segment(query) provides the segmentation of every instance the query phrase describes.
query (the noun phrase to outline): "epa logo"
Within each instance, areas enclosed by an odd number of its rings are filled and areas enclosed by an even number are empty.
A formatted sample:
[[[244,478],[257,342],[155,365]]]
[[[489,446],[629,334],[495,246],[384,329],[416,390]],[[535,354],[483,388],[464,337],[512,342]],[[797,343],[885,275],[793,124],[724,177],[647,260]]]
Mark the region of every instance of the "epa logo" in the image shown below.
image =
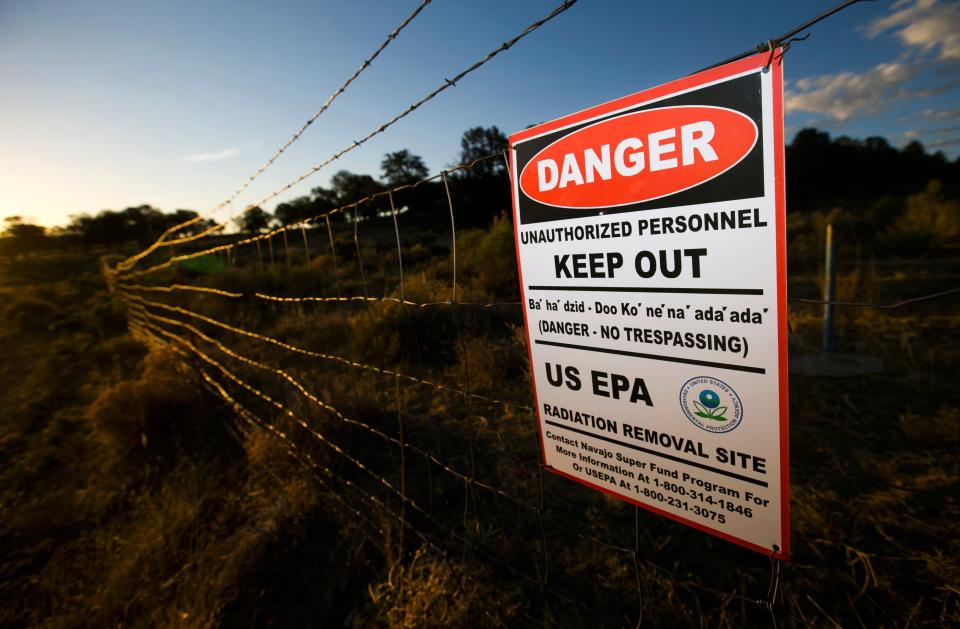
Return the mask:
[[[701,376],[690,379],[681,387],[679,399],[681,408],[689,420],[703,430],[714,433],[723,433],[732,431],[740,424],[743,416],[743,408],[739,396],[727,383],[711,377]]]

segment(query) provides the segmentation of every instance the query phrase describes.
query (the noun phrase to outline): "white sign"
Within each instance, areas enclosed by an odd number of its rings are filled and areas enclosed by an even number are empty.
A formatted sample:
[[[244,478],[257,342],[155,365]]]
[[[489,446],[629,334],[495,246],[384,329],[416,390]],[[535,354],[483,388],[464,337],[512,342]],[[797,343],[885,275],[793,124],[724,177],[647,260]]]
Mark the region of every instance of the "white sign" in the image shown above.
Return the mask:
[[[782,67],[764,53],[524,130],[510,137],[512,192],[521,286],[544,462],[555,473],[754,550],[783,559],[789,557],[789,502]]]

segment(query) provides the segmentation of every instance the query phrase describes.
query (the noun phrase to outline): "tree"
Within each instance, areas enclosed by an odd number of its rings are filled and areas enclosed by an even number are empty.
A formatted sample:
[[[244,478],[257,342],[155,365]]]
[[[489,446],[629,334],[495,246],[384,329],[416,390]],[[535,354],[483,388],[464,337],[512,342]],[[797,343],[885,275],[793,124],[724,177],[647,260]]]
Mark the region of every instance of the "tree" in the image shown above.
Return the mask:
[[[864,144],[865,148],[871,151],[887,153],[895,152],[895,149],[891,146],[886,138],[876,136],[866,137]]]
[[[794,150],[824,150],[829,147],[831,140],[829,133],[812,128],[805,128],[797,132],[791,145]]]
[[[234,219],[241,231],[253,234],[257,234],[267,230],[275,218],[257,205],[244,211],[241,215]]]
[[[903,155],[910,158],[919,160],[926,157],[926,152],[922,143],[917,140],[913,140],[904,147],[902,151]]]
[[[310,195],[299,197],[288,202],[280,203],[275,209],[274,214],[282,225],[291,225],[312,217],[318,216],[339,206],[338,198],[334,191],[321,187],[312,188]]]
[[[22,216],[11,216],[4,219],[5,227],[0,235],[2,239],[2,250],[15,255],[32,251],[44,244],[46,231],[44,227],[24,222]]]
[[[381,191],[382,187],[371,175],[358,175],[345,170],[341,170],[334,174],[330,182],[333,190],[337,197],[338,201],[341,205],[353,203]]]
[[[337,199],[339,207],[351,204],[373,195],[383,190],[383,186],[369,175],[360,175],[341,170],[334,174],[330,182]],[[383,208],[383,202],[366,203],[356,209],[360,215],[372,214]]]
[[[71,222],[65,229],[66,233],[79,236],[86,244],[116,245],[134,241],[142,245],[152,243],[163,231],[175,223],[168,223],[170,217],[159,210],[148,205],[129,207],[120,211],[104,210],[93,216],[85,214],[71,217]]]
[[[410,153],[407,149],[386,154],[381,162],[382,180],[390,187],[414,183],[427,177],[429,172],[421,157]]]
[[[891,233],[893,243],[900,252],[913,254],[926,253],[944,244],[957,241],[960,236],[960,201],[946,198],[943,194],[943,184],[937,180],[931,180],[924,191],[907,197],[903,214],[893,222]]]
[[[899,150],[882,137],[869,137],[863,140],[843,136],[832,138],[827,133],[813,129],[803,129],[797,133],[793,141],[786,149],[787,189],[787,206],[792,210],[821,210],[847,203],[860,203],[883,196],[903,198],[922,191],[930,179],[939,179],[944,183],[943,194],[947,197],[958,197],[958,169],[942,155],[927,153],[922,144],[914,140]]]
[[[0,236],[25,241],[38,240],[44,236],[46,231],[44,227],[24,222],[22,216],[12,216],[4,218],[5,228]]]
[[[278,204],[274,210],[274,214],[277,220],[283,225],[291,225],[299,222],[314,215],[313,206],[313,201],[310,196],[302,196],[289,201]]]
[[[499,153],[508,146],[508,139],[495,125],[488,128],[476,127],[466,130],[461,139],[460,164],[468,164],[482,157],[490,155],[497,155],[495,157],[476,164],[473,168],[463,171],[465,177],[472,178],[480,178],[505,174],[505,165]]]

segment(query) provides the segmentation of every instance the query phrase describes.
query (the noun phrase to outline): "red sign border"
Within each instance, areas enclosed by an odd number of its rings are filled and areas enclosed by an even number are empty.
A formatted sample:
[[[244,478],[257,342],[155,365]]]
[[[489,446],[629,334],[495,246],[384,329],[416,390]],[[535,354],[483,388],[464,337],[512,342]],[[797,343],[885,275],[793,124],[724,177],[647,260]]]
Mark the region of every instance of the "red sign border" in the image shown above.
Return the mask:
[[[784,561],[790,560],[790,501],[788,363],[786,274],[786,229],[782,49],[778,49],[772,54],[765,52],[595,106],[512,134],[509,138],[509,175],[511,179],[511,201],[513,208],[514,231],[521,299],[537,422],[536,431],[540,442],[543,467],[550,472],[644,509],[759,553]],[[541,433],[542,422],[533,368],[533,362],[522,270],[520,263],[520,246],[517,219],[519,215],[514,187],[519,186],[514,159],[514,145],[532,137],[623,109],[755,70],[762,70],[772,60],[768,71],[772,73],[772,94],[774,193],[776,220],[776,248],[778,323],[778,351],[780,418],[780,456],[781,548],[775,551],[735,537],[725,532],[665,511],[646,503],[625,496],[547,465],[545,447]]]

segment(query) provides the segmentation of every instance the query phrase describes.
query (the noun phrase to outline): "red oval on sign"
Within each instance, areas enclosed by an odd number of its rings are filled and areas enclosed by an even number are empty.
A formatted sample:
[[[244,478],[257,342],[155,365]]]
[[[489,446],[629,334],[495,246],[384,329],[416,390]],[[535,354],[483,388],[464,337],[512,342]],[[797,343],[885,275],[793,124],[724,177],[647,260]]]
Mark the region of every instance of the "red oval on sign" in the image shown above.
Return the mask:
[[[706,106],[678,106],[646,110],[619,116],[584,127],[548,145],[527,162],[520,176],[520,188],[531,199],[551,206],[582,209],[620,206],[652,200],[695,187],[720,175],[739,163],[753,148],[758,138],[757,126],[748,116],[731,109]]]

